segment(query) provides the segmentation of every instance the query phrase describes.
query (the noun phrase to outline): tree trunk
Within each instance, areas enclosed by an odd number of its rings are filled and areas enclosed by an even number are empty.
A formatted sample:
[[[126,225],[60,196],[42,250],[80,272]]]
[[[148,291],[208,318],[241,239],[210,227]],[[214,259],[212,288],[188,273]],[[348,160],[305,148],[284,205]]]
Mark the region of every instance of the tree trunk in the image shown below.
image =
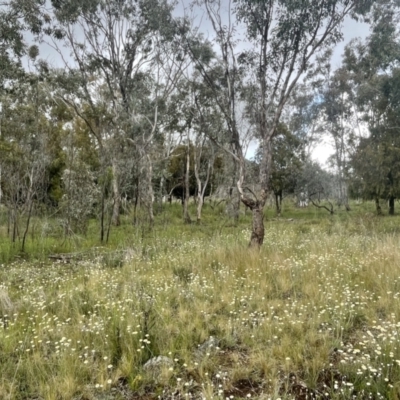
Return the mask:
[[[349,206],[349,201],[347,189],[347,184],[346,186],[344,196],[344,204],[346,211],[351,211],[350,204]]]
[[[187,223],[191,223],[191,219],[189,214],[189,210],[188,205],[189,207],[190,190],[189,185],[190,163],[190,152],[189,143],[188,141],[188,145],[186,157],[186,164],[185,179],[185,183],[184,187],[185,191],[183,195],[183,214],[184,222]]]
[[[159,197],[159,212],[161,212],[163,211],[163,207],[164,191],[164,184],[165,180],[164,175],[162,170],[162,174],[160,180]]]
[[[277,191],[275,194],[275,196],[276,212],[277,216],[280,216],[281,214],[282,195],[282,193],[281,191]]]
[[[260,183],[261,189],[260,194],[260,198],[255,200],[250,199],[243,195],[243,191],[241,196],[242,202],[252,210],[252,215],[253,219],[252,224],[252,232],[249,247],[260,247],[263,243],[265,232],[263,220],[264,218],[263,210],[269,194],[270,174],[272,164],[271,145],[271,141],[270,137],[264,137],[262,145],[263,156],[260,165]],[[240,170],[245,169],[242,166]],[[242,162],[244,165],[244,160]]]
[[[232,211],[233,215],[234,225],[237,226],[239,222],[240,210],[240,206],[241,200],[240,193],[241,192],[237,193],[232,189],[230,192],[230,200],[232,207]],[[233,178],[232,187],[234,187],[235,183],[236,180],[237,182],[238,176],[238,170],[236,162],[234,162],[234,167]]]
[[[120,225],[120,196],[119,189],[118,176],[117,167],[115,163],[115,161],[113,161],[112,166],[112,179],[113,195],[114,199],[112,217],[112,223],[115,227]]]
[[[348,190],[347,185],[343,178],[341,176],[342,181],[341,186],[341,204],[343,204],[346,210],[347,211],[351,211],[351,209],[349,205]]]
[[[33,183],[34,169],[32,169],[29,175],[29,182],[30,182],[28,191],[26,199],[26,201],[28,204],[28,211],[26,223],[25,228],[25,230],[23,234],[21,250],[23,253],[25,250],[26,239],[28,234],[31,217],[33,208]]]
[[[389,199],[389,215],[394,215],[395,211],[395,198],[394,196],[390,196]]]
[[[104,241],[104,217],[105,209],[104,211],[105,203],[105,190],[104,186],[106,186],[103,184],[101,195],[101,205],[100,224],[100,242],[103,243]]]
[[[248,247],[260,247],[263,243],[265,233],[263,207],[258,201],[252,209],[252,215],[253,219],[252,224],[252,230],[250,242]]]
[[[32,214],[33,206],[33,199],[31,198],[30,197],[29,202],[28,213],[26,222],[25,229],[23,236],[21,250],[23,252],[25,251],[25,247],[26,239],[28,234],[30,222]]]
[[[378,215],[382,215],[382,210],[379,202],[379,198],[377,197],[375,197],[375,199],[376,211]]]
[[[151,229],[154,225],[154,212],[153,208],[154,198],[154,193],[152,183],[153,172],[151,159],[149,155],[147,154],[146,158],[148,163],[147,168],[147,173],[148,195],[148,206],[149,224]]]
[[[8,209],[7,220],[7,233],[8,237],[10,235],[11,227],[11,209]]]
[[[194,157],[194,170],[197,183],[197,223],[200,223],[201,219],[202,209],[204,202],[204,198],[205,192],[209,182],[212,171],[213,162],[215,157],[211,157],[208,162],[207,169],[207,173],[206,178],[203,186],[200,176],[199,171],[199,167],[201,156],[201,151],[199,157],[195,152]],[[196,148],[195,151],[196,153]]]
[[[137,219],[137,211],[140,204],[140,189],[139,191],[140,179],[139,175],[138,173],[136,180],[136,186],[135,197],[134,208],[133,221],[133,225],[137,225],[138,220]]]
[[[111,211],[108,222],[107,227],[105,242],[108,243],[109,237],[110,232],[112,223],[113,221],[113,214]],[[114,208],[114,203],[113,206]]]
[[[11,211],[12,230],[12,243],[15,243],[18,233],[18,229],[17,214],[17,210],[15,204]]]
[[[197,212],[197,223],[199,224],[201,222],[201,218],[203,203],[204,203],[203,198],[201,195],[198,195]]]

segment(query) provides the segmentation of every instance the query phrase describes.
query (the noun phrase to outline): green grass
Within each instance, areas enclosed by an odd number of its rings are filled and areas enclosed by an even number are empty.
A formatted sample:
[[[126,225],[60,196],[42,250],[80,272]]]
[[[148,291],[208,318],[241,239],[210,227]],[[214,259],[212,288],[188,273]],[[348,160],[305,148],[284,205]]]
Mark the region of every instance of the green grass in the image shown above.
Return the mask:
[[[180,205],[167,205],[165,212],[159,214],[153,231],[142,225],[133,226],[126,215],[121,227],[113,228],[108,246],[99,247],[97,224],[93,221],[86,236],[63,241],[62,235],[47,236],[29,241],[25,258],[11,258],[19,253],[0,241],[2,249],[12,249],[0,269],[0,399],[168,399],[187,398],[224,399],[228,398],[301,399],[303,391],[322,399],[400,399],[400,237],[398,233],[399,217],[375,217],[371,204],[353,205],[350,213],[341,210],[331,217],[325,210],[295,208],[286,201],[282,217],[276,218],[272,209],[267,211],[265,243],[260,252],[248,249],[250,215],[242,215],[238,227],[222,213],[206,207],[203,224],[182,224]],[[143,368],[147,360],[160,355],[172,358],[173,366],[166,366],[154,373]],[[68,263],[47,260],[49,252],[82,252],[85,256],[71,259]],[[218,347],[199,352],[198,348],[212,336],[218,340]],[[35,220],[37,230],[45,221]]]
[[[182,208],[180,204],[163,204],[163,211],[155,207],[155,224],[154,229],[149,229],[147,214],[143,211],[139,211],[136,224],[133,224],[133,215],[122,215],[121,219],[122,223],[118,228],[111,227],[109,238],[108,242],[101,243],[99,222],[95,220],[90,221],[86,234],[78,234],[65,236],[60,219],[56,218],[32,218],[24,252],[21,252],[22,234],[24,221],[20,221],[20,235],[14,244],[7,233],[7,216],[5,212],[0,213],[0,263],[8,263],[16,259],[35,260],[45,261],[50,254],[81,252],[87,252],[91,253],[93,248],[102,248],[104,252],[124,249],[147,243],[151,245],[154,239],[166,237],[182,238],[187,236],[202,238],[233,232],[236,230],[232,220],[225,214],[224,203],[213,210],[208,204],[204,205],[203,219],[200,225],[195,223],[189,224],[182,224]],[[242,211],[240,222],[241,226],[249,226],[251,219],[251,213]],[[195,217],[195,205],[191,203],[191,216]]]
[[[35,260],[45,261],[49,254],[80,252],[92,252],[93,248],[100,248],[104,251],[111,251],[123,249],[144,243],[151,243],[154,239],[166,237],[179,237],[212,238],[219,235],[235,233],[237,229],[233,220],[226,215],[224,202],[213,208],[207,202],[204,206],[203,217],[201,224],[183,224],[182,219],[182,208],[180,204],[164,204],[161,209],[155,205],[155,226],[151,231],[148,226],[147,216],[144,211],[138,211],[137,224],[133,224],[133,215],[123,215],[121,227],[111,227],[108,243],[100,243],[100,230],[98,220],[91,220],[86,234],[78,234],[65,236],[60,218],[49,217],[43,218],[33,217],[31,222],[24,252],[21,252],[22,234],[25,220],[20,220],[20,234],[15,243],[11,242],[10,237],[7,233],[7,214],[0,209],[0,263],[8,263],[16,259]],[[400,229],[395,219],[391,218],[380,219],[375,216],[373,204],[369,202],[359,203],[352,203],[352,212],[347,212],[342,209],[337,209],[334,215],[330,217],[328,211],[310,206],[306,208],[297,208],[291,199],[285,199],[282,209],[282,217],[277,217],[273,206],[266,207],[265,214],[266,221],[286,223],[290,218],[302,222],[301,230],[308,230],[304,225],[323,224],[329,227],[339,221],[351,227],[356,219],[367,228],[378,229],[387,233],[397,233]],[[251,226],[251,212],[242,208],[238,227],[246,228]],[[195,217],[195,205],[191,204],[191,216]]]

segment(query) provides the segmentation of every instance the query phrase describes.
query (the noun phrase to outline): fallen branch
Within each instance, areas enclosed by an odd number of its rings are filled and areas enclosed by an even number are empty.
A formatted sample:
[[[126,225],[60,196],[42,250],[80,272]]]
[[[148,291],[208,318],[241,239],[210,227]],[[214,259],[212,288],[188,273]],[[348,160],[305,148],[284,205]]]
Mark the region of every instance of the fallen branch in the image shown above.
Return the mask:
[[[69,257],[66,255],[49,255],[48,258],[52,260],[61,261],[69,263],[73,260],[74,260],[74,257]]]
[[[309,199],[314,206],[320,209],[322,208],[325,209],[332,215],[334,214],[333,204],[328,200],[327,201],[329,204],[331,208],[330,209],[326,206],[324,205],[320,205],[314,202],[312,198],[310,196]]]

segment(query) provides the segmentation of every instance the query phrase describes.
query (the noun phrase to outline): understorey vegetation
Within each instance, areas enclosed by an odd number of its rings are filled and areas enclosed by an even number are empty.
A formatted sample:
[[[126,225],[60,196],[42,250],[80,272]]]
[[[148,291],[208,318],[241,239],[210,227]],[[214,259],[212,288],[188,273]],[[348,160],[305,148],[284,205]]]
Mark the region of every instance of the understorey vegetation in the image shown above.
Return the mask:
[[[202,226],[186,225],[178,232],[173,221],[180,218],[180,205],[166,205],[165,213],[152,231],[135,231],[124,216],[115,234],[122,241],[101,247],[77,246],[67,245],[70,252],[51,253],[49,259],[38,251],[35,259],[15,258],[0,266],[0,397],[6,399],[246,399],[396,399],[400,397],[400,349],[398,343],[400,331],[400,263],[398,217],[376,216],[372,204],[351,204],[352,214],[344,210],[333,215],[317,208],[297,209],[287,199],[282,206],[287,218],[276,218],[270,205],[265,244],[260,251],[246,246],[251,232],[247,227],[250,215],[240,215],[239,226],[217,224],[219,212],[206,205],[208,223]]]

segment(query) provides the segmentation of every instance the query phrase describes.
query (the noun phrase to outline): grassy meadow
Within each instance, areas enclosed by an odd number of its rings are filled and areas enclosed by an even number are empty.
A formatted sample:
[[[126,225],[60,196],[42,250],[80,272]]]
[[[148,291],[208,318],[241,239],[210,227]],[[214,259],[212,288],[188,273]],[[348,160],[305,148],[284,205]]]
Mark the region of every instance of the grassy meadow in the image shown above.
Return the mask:
[[[225,215],[223,206],[211,208],[205,205],[203,224],[183,225],[180,205],[167,205],[157,216],[155,228],[150,231],[144,223],[132,226],[130,216],[124,216],[122,227],[112,228],[108,245],[100,246],[95,221],[90,226],[86,237],[63,238],[54,220],[34,219],[24,255],[7,240],[5,219],[0,221],[0,399],[60,400],[175,399],[400,399],[400,216],[374,216],[372,204],[353,204],[351,212],[339,210],[331,217],[326,211],[313,208],[297,209],[288,201],[284,206],[282,217],[276,219],[272,208],[267,211],[265,244],[260,251],[248,249],[250,215],[241,215],[238,227]],[[76,256],[67,260],[50,260],[48,254],[73,252]],[[154,369],[146,368],[146,362],[157,356],[168,357]]]

